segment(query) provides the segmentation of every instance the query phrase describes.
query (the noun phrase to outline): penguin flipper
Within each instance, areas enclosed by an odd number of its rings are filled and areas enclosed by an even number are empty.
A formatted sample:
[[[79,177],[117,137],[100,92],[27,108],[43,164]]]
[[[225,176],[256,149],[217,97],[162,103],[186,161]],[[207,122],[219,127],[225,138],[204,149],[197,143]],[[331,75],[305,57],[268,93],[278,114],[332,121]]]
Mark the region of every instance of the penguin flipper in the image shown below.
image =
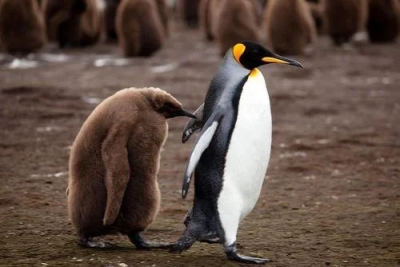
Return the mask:
[[[191,180],[192,175],[200,159],[202,154],[207,148],[211,142],[216,131],[224,114],[224,109],[220,109],[212,115],[205,124],[193,150],[189,159],[185,172],[182,189],[182,198],[186,197]]]
[[[117,129],[120,127],[113,127],[104,141],[102,145],[102,158],[106,169],[105,184],[107,195],[106,207],[103,219],[103,225],[110,225],[114,223],[118,215],[120,210],[127,185],[129,181],[130,168],[128,158],[128,151],[126,147],[127,139],[127,133]]]
[[[196,117],[196,119],[193,119],[193,118],[188,121],[183,131],[182,138],[182,143],[184,143],[190,138],[193,133],[199,129],[201,129],[203,121],[203,117],[204,103],[193,113]]]

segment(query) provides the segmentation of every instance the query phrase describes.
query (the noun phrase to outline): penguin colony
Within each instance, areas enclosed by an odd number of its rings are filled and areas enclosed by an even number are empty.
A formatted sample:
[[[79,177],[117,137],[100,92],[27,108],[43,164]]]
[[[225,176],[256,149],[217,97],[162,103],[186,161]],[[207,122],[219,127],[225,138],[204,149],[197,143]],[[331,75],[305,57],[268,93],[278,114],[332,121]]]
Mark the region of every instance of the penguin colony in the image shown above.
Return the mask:
[[[158,211],[160,203],[160,193],[157,181],[161,149],[166,139],[168,126],[165,119],[180,116],[195,117],[190,113],[183,110],[181,104],[173,97],[164,91],[154,88],[128,88],[120,91],[103,101],[86,120],[78,134],[72,146],[69,165],[68,202],[69,215],[73,224],[77,230],[79,244],[86,247],[107,247],[106,243],[92,241],[93,237],[117,232],[127,235],[133,244],[140,249],[155,247],[169,247],[169,244],[152,244],[147,242],[141,237],[141,233],[152,222]]]
[[[282,54],[302,54],[307,46],[315,41],[317,31],[328,35],[337,46],[349,41],[357,31],[367,30],[371,42],[394,42],[398,38],[400,23],[399,0],[322,0],[307,4],[305,0],[212,0],[188,1],[180,0],[178,9],[188,26],[196,26],[198,20],[208,40],[215,40],[223,60],[210,85],[204,102],[195,113],[196,117],[183,109],[177,100],[160,89],[150,88],[136,88],[124,89],[102,102],[85,121],[73,144],[69,164],[68,205],[69,216],[77,232],[79,244],[86,247],[108,247],[107,243],[94,241],[93,237],[122,232],[138,249],[159,248],[170,248],[172,252],[181,253],[197,241],[221,243],[228,259],[244,263],[266,263],[267,259],[244,256],[237,253],[236,236],[240,223],[253,209],[260,194],[270,157],[272,120],[268,93],[264,77],[257,68],[265,64],[276,63],[302,67],[299,63],[271,52],[257,43],[263,42]],[[25,54],[39,51],[48,41],[57,42],[60,48],[76,47],[93,45],[104,39],[117,40],[124,56],[150,56],[162,47],[169,34],[168,9],[165,0],[107,0],[104,9],[99,0],[27,0],[23,2],[15,0],[0,0],[0,48],[8,53]],[[195,174],[193,206],[187,214],[185,220],[186,229],[176,243],[151,243],[143,240],[142,233],[156,217],[160,203],[160,193],[157,181],[161,149],[167,136],[167,119],[177,116],[192,117],[184,129],[182,141],[186,142],[197,129],[201,132],[187,164],[182,189],[182,196],[186,197],[193,174]],[[236,162],[242,162],[239,170]]]
[[[49,42],[55,42],[62,48],[89,46],[102,41],[118,42],[122,54],[127,57],[150,56],[162,48],[169,36],[169,22],[171,14],[182,13],[176,17],[180,17],[190,28],[199,25],[207,41],[215,41],[221,56],[233,45],[243,39],[262,43],[281,54],[302,55],[307,47],[314,45],[318,34],[327,34],[335,45],[341,45],[351,41],[354,34],[361,31],[366,31],[371,42],[397,42],[400,29],[400,2],[395,0],[235,0],[39,0],[18,1],[6,0],[0,2],[0,49],[8,53],[22,55],[38,51]]]

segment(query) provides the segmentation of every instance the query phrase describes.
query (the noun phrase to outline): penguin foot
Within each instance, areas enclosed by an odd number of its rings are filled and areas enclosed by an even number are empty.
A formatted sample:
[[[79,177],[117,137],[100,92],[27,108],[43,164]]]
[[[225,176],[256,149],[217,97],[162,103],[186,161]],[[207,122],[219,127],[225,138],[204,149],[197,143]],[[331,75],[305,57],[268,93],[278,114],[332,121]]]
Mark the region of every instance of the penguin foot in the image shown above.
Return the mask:
[[[181,236],[176,243],[170,250],[171,253],[181,253],[186,250],[189,249],[192,245],[192,244],[198,239],[193,236],[184,234],[185,235]]]
[[[128,236],[130,240],[135,246],[138,250],[142,250],[159,249],[170,249],[173,245],[174,247],[175,243],[164,243],[148,242],[143,239],[140,233],[136,232],[132,234],[129,234]]]
[[[97,242],[92,240],[94,239],[86,237],[81,237],[80,239],[79,237],[78,244],[81,246],[87,248],[109,248],[114,247],[114,245],[110,243],[106,242]]]
[[[236,261],[241,263],[258,264],[263,264],[269,262],[269,260],[264,258],[259,258],[241,255],[237,253],[236,245],[235,243],[233,244],[225,247],[225,252],[229,260]]]

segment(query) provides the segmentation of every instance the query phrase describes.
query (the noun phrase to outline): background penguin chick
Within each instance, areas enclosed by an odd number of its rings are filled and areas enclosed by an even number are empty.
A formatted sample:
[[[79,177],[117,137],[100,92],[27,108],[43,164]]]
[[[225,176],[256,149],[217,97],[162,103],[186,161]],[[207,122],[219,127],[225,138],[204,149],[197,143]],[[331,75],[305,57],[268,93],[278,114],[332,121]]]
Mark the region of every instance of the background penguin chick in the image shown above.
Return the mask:
[[[323,32],[323,19],[322,6],[321,4],[316,2],[312,2],[308,1],[307,4],[309,8],[318,34],[322,34]]]
[[[169,21],[168,8],[167,4],[165,0],[154,0],[157,6],[157,10],[162,23],[162,25],[164,29],[164,35],[167,36],[169,35]]]
[[[178,6],[179,4],[178,9],[181,13],[183,19],[187,26],[192,27],[196,27],[198,26],[199,18],[199,4],[200,0],[177,0],[179,1]]]
[[[219,14],[220,10],[221,2],[220,0],[201,0],[201,1],[199,5],[199,19],[200,25],[205,34],[206,39],[210,41],[214,40],[215,38],[215,27],[216,21],[220,20],[219,19]]]
[[[135,246],[139,248],[148,248],[154,246],[168,246],[164,244],[150,245],[141,238],[140,234],[152,221],[158,212],[160,201],[160,193],[157,180],[161,149],[167,137],[167,126],[166,119],[177,116],[194,116],[182,109],[181,104],[173,97],[164,91],[154,88],[128,88],[120,91],[100,103],[85,121],[72,146],[69,164],[68,203],[69,216],[78,233],[80,244],[87,247],[105,247],[104,243],[97,243],[92,241],[93,237],[112,233],[116,231],[127,235]]]
[[[369,0],[369,4],[367,26],[368,35],[371,42],[394,42],[399,34],[400,28],[400,2],[397,0]]]
[[[29,0],[23,1],[19,0],[2,0],[0,3],[0,46],[5,52],[12,53],[19,53],[26,54],[34,52],[43,47],[47,42],[44,20],[37,0]]]
[[[231,48],[235,44],[244,40],[248,40],[257,42],[260,38],[259,33],[259,5],[258,0],[220,0],[219,7],[215,11],[215,18],[213,15],[213,23],[215,20],[215,37],[221,57],[225,55],[226,51]]]
[[[307,44],[314,42],[316,37],[316,30],[310,10],[304,0],[269,0],[267,8],[264,15],[267,41],[276,52],[282,54],[299,55],[304,53],[304,50]]]
[[[323,17],[324,15],[323,23],[325,28],[325,32],[330,35],[335,45],[340,45],[349,41],[352,36],[358,31],[361,31],[365,29],[366,20],[367,18],[368,0],[323,0]]]
[[[104,23],[107,40],[110,41],[117,40],[117,35],[115,27],[115,22],[117,9],[120,2],[120,0],[106,0],[105,3],[106,3],[106,7],[104,13]]]
[[[49,40],[53,40],[58,42],[60,47],[63,48],[70,46],[85,46],[94,44],[100,39],[103,27],[103,12],[97,0],[43,0],[43,11],[47,27],[47,33]]]
[[[155,52],[161,48],[165,38],[165,34],[161,19],[157,10],[157,6],[154,1],[142,0],[123,0],[117,9],[116,26],[119,43],[124,55],[127,57],[140,56],[150,56]]]

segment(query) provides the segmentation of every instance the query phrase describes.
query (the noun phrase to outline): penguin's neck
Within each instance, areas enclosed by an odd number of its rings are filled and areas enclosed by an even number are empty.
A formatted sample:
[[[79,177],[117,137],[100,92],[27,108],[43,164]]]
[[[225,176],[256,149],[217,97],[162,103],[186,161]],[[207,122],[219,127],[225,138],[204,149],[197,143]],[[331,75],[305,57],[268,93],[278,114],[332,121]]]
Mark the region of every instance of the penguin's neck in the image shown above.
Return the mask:
[[[221,105],[228,104],[233,101],[234,98],[240,96],[243,86],[247,79],[251,71],[251,70],[245,68],[235,60],[230,49],[225,56],[216,74],[212,80],[205,100],[204,117],[206,119],[211,115],[212,111],[216,105]]]

